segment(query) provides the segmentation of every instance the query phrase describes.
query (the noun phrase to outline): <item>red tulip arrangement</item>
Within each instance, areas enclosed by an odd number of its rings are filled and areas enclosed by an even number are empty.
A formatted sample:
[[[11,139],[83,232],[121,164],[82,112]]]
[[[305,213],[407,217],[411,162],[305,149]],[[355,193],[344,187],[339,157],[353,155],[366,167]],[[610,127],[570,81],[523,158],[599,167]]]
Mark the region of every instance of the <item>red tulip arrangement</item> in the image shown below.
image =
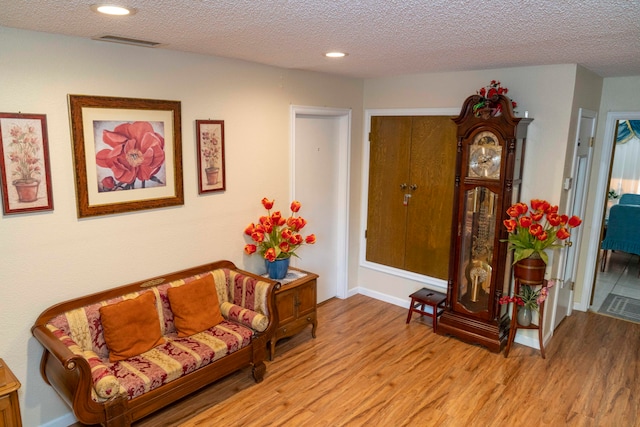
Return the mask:
[[[288,218],[283,217],[280,211],[271,212],[275,201],[263,198],[261,202],[264,207],[267,211],[267,215],[260,217],[257,224],[251,223],[245,229],[244,233],[252,238],[254,243],[246,244],[244,250],[247,256],[257,252],[264,258],[269,261],[274,261],[277,259],[284,259],[297,255],[294,251],[304,244],[314,244],[316,240],[315,234],[310,234],[304,237],[300,234],[300,230],[306,226],[307,222],[304,218],[295,215],[299,212],[301,205],[299,201],[293,201],[290,206],[291,214]]]
[[[548,264],[548,256],[545,250],[549,248],[555,248],[564,246],[564,241],[570,237],[569,229],[578,227],[583,221],[577,216],[558,215],[558,206],[551,206],[549,202],[533,198],[531,202],[531,210],[526,203],[517,203],[506,210],[510,218],[503,222],[509,234],[508,238],[509,248],[514,250],[514,264],[523,259],[528,258],[537,253],[544,262]]]

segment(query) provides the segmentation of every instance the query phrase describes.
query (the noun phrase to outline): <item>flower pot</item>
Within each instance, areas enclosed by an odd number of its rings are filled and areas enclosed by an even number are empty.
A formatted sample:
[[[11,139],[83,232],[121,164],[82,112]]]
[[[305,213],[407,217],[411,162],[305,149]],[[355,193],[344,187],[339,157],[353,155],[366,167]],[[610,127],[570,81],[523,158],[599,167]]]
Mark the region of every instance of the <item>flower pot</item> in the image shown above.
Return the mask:
[[[279,280],[283,279],[287,274],[290,262],[290,258],[286,258],[282,259],[276,259],[275,261],[271,261],[265,260],[265,267],[266,265],[268,275],[270,279]]]
[[[519,325],[521,326],[525,326],[525,327],[530,325],[532,320],[532,313],[531,309],[525,306],[521,306],[523,307],[519,307],[517,314],[517,320]]]
[[[215,185],[218,183],[219,177],[219,168],[215,167],[205,168],[206,177],[207,181],[207,185]]]
[[[24,180],[20,179],[13,182],[17,192],[19,200],[19,202],[33,202],[37,200],[37,197],[39,185],[40,182],[36,180]]]
[[[494,116],[492,107],[486,106],[486,107],[480,108],[476,111],[476,117],[480,117],[484,120],[486,120]]]
[[[546,266],[545,262],[540,257],[530,257],[518,261],[514,266],[514,277],[518,279],[521,285],[523,284],[530,285],[539,285],[543,283]]]

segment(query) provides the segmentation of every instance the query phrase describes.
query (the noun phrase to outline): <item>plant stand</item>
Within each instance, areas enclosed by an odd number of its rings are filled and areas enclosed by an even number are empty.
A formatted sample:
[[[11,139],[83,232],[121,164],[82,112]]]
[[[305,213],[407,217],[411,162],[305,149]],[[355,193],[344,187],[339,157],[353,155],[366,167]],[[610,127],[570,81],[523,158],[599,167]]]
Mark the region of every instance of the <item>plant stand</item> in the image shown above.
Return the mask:
[[[512,308],[510,325],[509,334],[504,355],[505,359],[508,356],[510,349],[515,337],[517,329],[537,329],[541,356],[545,360],[545,353],[542,332],[543,327],[544,301],[539,304],[539,315],[538,324],[532,324],[525,326],[520,325],[517,320],[517,313],[518,307],[516,303],[512,303]],[[515,277],[514,284],[514,294],[520,294],[520,280]],[[547,286],[547,280],[544,280],[543,282],[537,285],[531,284],[527,284],[530,286]]]

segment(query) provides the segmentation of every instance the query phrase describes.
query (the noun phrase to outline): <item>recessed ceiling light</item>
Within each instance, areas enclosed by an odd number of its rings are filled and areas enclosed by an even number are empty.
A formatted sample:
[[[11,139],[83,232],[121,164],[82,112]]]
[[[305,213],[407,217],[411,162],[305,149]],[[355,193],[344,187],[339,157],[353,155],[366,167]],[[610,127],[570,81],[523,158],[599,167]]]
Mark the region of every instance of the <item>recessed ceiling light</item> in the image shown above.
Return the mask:
[[[325,53],[325,56],[331,58],[341,58],[347,56],[347,53],[334,51],[335,52],[329,52]]]
[[[124,16],[125,15],[132,15],[136,13],[136,9],[132,8],[129,8],[121,6],[105,4],[100,4],[96,5],[91,5],[91,9],[95,12],[110,15]]]

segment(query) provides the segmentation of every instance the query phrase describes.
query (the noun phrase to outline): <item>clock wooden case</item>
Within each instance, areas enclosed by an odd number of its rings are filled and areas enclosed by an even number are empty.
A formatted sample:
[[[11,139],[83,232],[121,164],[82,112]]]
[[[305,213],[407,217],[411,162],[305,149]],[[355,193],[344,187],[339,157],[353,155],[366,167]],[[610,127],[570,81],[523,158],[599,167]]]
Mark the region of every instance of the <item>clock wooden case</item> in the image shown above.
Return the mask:
[[[471,343],[482,345],[495,352],[500,352],[506,343],[508,335],[509,319],[506,306],[501,306],[498,301],[503,294],[508,294],[511,283],[511,252],[504,241],[508,236],[502,221],[508,218],[506,211],[508,207],[519,200],[527,128],[532,119],[514,117],[510,99],[502,95],[492,97],[490,104],[494,109],[493,113],[477,116],[473,108],[481,99],[478,94],[465,99],[460,115],[453,119],[457,127],[457,151],[450,259],[446,308],[438,324],[438,333],[452,335]]]

